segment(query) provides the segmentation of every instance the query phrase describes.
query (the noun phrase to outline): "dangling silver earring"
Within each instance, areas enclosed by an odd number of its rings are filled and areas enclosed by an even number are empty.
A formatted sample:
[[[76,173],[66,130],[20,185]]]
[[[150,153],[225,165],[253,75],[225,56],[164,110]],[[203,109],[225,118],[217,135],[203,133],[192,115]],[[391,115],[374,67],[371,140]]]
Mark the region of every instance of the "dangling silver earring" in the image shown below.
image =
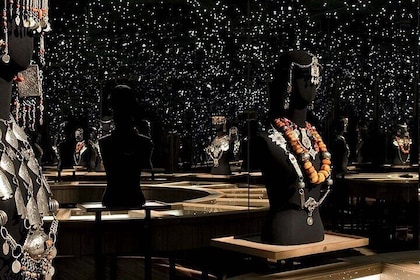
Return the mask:
[[[289,82],[287,84],[287,93],[290,94],[291,94],[292,90],[292,84],[293,83]]]
[[[309,103],[307,107],[309,111],[312,111],[314,108],[314,101],[313,100],[310,104]]]
[[[284,108],[285,110],[289,109],[290,104],[290,100],[289,95],[288,93],[284,101]]]

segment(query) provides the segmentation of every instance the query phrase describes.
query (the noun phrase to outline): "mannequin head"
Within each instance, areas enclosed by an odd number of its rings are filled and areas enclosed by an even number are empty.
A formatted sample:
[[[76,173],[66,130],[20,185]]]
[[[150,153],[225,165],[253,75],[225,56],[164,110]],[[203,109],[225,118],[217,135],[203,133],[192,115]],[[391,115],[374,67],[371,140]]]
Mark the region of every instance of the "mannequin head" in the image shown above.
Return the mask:
[[[408,139],[409,135],[408,127],[405,123],[403,124],[398,124],[396,128],[396,136],[401,137],[407,137]]]
[[[218,132],[226,132],[226,118],[227,117],[218,115],[216,116],[212,116],[212,123],[217,133]]]
[[[135,124],[135,118],[138,108],[138,103],[133,91],[130,86],[124,85],[117,85],[112,91],[110,97],[110,101],[115,127],[117,129],[121,127],[126,127],[128,126],[134,128]]]
[[[233,126],[229,128],[229,136],[231,140],[238,140],[239,138],[238,128],[235,126]]]
[[[77,128],[75,131],[75,138],[77,142],[83,141],[84,137],[84,132],[83,128]]]
[[[348,118],[346,117],[340,117],[336,122],[335,120],[334,129],[334,130],[337,135],[341,135],[347,132],[348,124]]]
[[[319,85],[319,77],[321,65],[318,62],[317,58],[305,51],[292,51],[282,54],[280,57],[274,72],[274,78],[269,87],[270,109],[270,115],[271,119],[281,116],[287,116],[289,110],[301,110],[306,109],[309,104],[314,100],[317,88]],[[290,99],[289,108],[285,108],[286,99]]]

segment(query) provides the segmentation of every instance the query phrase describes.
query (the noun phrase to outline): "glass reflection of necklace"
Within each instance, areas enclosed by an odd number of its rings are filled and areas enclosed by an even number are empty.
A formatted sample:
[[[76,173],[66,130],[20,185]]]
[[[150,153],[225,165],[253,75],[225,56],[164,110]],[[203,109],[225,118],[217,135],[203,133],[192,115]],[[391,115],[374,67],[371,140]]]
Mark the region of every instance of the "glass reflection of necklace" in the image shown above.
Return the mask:
[[[411,139],[408,137],[401,138],[397,136],[395,136],[395,141],[397,146],[399,146],[399,148],[403,154],[408,154],[410,153]]]
[[[218,167],[219,166],[219,162],[223,154],[223,152],[225,152],[229,150],[229,139],[230,139],[228,135],[224,135],[222,136],[216,136],[208,147],[206,147],[205,152],[210,156],[213,161],[213,165],[214,167]]]
[[[404,164],[406,164],[410,159],[410,149],[412,142],[410,138],[411,137],[404,137],[402,138],[398,136],[395,136],[394,139],[394,145],[397,146],[398,146],[398,154],[400,161]],[[402,158],[405,157],[405,159]]]

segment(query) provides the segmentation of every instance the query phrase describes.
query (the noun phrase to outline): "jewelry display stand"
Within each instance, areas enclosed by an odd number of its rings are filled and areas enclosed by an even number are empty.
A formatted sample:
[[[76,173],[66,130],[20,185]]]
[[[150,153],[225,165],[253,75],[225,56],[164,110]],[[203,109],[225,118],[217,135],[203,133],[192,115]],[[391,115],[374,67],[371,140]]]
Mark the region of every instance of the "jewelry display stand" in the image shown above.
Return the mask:
[[[367,246],[369,242],[368,238],[350,235],[346,235],[330,232],[326,232],[323,241],[305,244],[293,245],[276,245],[261,243],[258,235],[247,237],[233,237],[233,236],[211,239],[211,246],[226,250],[233,251],[257,257],[264,258],[276,261],[322,253]]]
[[[121,208],[109,208],[105,206],[100,202],[91,202],[89,203],[78,204],[78,208],[85,212],[95,212],[95,218],[94,230],[95,238],[95,280],[104,280],[106,267],[102,247],[102,212],[109,211],[125,210]],[[168,204],[156,201],[146,201],[145,204],[137,208],[128,210],[144,210],[145,212],[144,226],[145,240],[145,248],[144,252],[145,258],[145,269],[144,280],[152,280],[152,269],[151,254],[152,250],[151,245],[152,244],[151,239],[152,238],[151,231],[151,210],[162,210],[171,208]]]

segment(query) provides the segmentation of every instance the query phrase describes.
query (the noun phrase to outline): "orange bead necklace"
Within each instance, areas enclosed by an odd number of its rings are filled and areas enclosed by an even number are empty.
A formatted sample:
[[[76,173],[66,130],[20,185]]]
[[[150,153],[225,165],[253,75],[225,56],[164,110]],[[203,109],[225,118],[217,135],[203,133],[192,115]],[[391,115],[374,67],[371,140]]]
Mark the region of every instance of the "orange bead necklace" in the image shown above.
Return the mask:
[[[305,128],[309,133],[313,139],[313,147],[317,152],[321,152],[320,156],[321,158],[321,166],[319,171],[316,171],[315,168],[310,160],[311,157],[308,150],[301,142],[298,135],[294,130],[297,126],[289,120],[285,118],[275,118],[275,123],[280,132],[282,132],[293,152],[301,162],[300,166],[304,171],[307,177],[311,183],[316,185],[321,184],[331,177],[331,155],[328,151],[326,146],[321,137],[315,128],[307,122]]]

